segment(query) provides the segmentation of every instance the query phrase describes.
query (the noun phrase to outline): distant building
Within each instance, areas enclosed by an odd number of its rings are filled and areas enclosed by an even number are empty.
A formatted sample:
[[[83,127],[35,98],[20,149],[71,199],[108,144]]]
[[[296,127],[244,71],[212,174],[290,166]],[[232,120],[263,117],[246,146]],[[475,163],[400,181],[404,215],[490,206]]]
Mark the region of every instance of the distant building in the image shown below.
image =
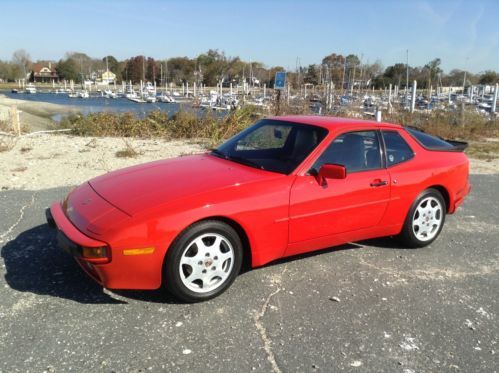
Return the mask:
[[[110,71],[106,71],[102,73],[101,78],[101,82],[104,84],[112,84],[115,82],[116,78],[116,74]]]
[[[33,69],[31,76],[31,80],[34,82],[52,83],[53,82],[59,81],[59,77],[56,71],[56,65],[50,61],[46,63],[38,63],[34,64]]]

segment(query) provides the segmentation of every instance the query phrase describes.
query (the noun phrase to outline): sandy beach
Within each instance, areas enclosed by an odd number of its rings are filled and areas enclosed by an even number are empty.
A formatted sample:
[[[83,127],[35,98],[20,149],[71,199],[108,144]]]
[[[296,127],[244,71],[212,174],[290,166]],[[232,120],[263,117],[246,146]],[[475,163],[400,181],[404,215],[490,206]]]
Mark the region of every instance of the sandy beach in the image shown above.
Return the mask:
[[[94,177],[116,169],[150,161],[190,154],[204,152],[203,146],[185,141],[168,141],[160,139],[149,140],[139,139],[80,137],[57,134],[34,134],[11,139],[13,147],[9,150],[0,152],[0,189],[39,190],[56,187],[76,185]],[[134,157],[120,157],[115,153],[131,148],[138,154]]]

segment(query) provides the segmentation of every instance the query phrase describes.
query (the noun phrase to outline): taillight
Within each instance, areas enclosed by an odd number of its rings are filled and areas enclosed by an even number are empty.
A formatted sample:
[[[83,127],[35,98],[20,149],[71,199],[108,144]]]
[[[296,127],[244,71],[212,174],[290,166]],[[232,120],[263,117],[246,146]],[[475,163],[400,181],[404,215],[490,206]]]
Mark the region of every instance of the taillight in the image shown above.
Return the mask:
[[[82,258],[89,262],[96,263],[106,263],[110,261],[109,252],[107,247],[82,247],[82,252],[81,250]]]

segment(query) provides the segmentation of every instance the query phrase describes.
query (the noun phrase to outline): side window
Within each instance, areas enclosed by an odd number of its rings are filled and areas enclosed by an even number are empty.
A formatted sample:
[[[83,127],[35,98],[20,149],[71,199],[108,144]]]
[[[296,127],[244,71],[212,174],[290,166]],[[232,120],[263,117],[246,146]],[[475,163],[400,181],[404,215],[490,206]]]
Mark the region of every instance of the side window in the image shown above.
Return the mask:
[[[383,136],[386,148],[387,164],[388,167],[404,162],[413,158],[414,156],[414,152],[407,143],[398,132],[392,131],[383,131]]]
[[[326,163],[345,165],[348,173],[370,170],[381,168],[380,148],[378,138],[376,131],[363,131],[361,132],[351,132],[343,134],[337,137],[320,156],[314,164],[312,168],[317,173],[321,166]]]

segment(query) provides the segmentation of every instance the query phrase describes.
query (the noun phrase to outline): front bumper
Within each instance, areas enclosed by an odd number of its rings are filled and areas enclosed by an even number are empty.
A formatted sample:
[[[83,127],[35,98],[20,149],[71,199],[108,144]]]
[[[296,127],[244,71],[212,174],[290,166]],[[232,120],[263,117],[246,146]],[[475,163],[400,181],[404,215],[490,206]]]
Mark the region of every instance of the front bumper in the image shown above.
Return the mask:
[[[119,247],[111,248],[109,244],[105,242],[97,240],[86,235],[77,229],[64,213],[61,204],[57,202],[45,211],[48,225],[57,230],[57,237],[58,245],[65,251],[72,255],[80,266],[91,278],[104,287],[114,289],[156,289],[160,287],[162,275],[162,266],[164,254],[158,250],[150,255],[127,256],[123,255],[123,250],[130,247]],[[110,262],[104,263],[93,263],[91,259],[82,258],[82,247],[102,247],[107,246],[111,255]]]
[[[100,276],[96,267],[98,264],[82,257],[83,247],[100,247],[107,246],[106,243],[90,238],[82,233],[72,225],[63,212],[62,207],[59,203],[54,203],[51,207],[45,210],[46,219],[48,224],[51,228],[57,229],[57,241],[59,247],[74,257],[77,262],[88,275],[101,285],[106,286],[105,281],[105,277]]]

